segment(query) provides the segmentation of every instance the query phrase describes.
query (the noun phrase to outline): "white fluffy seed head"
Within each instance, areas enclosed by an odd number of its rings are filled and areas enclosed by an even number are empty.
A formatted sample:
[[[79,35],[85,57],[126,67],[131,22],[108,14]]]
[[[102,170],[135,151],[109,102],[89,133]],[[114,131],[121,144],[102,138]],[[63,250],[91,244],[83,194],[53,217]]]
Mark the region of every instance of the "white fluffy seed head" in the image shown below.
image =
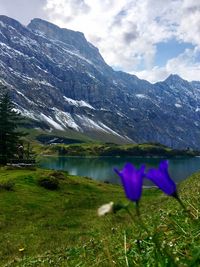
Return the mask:
[[[114,202],[110,202],[110,203],[105,204],[98,208],[97,212],[98,214],[98,216],[103,216],[109,213],[112,213],[113,212],[113,208]]]

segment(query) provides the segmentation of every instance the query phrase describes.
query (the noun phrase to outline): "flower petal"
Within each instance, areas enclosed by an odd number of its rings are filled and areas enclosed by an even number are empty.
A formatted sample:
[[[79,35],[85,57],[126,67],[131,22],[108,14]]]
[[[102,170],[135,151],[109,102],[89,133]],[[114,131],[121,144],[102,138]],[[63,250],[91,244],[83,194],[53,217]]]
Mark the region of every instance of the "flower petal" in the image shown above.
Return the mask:
[[[170,177],[168,171],[168,161],[166,160],[160,162],[159,167],[158,169],[151,169],[147,172],[146,177],[147,178],[157,185],[162,191],[168,195],[173,195],[176,191],[176,185],[172,179]]]
[[[124,188],[125,193],[127,198],[132,201],[139,201],[142,191],[142,186],[144,174],[145,165],[142,165],[140,169],[138,171],[131,163],[127,163],[121,171],[114,169],[116,173],[120,176],[122,184]]]
[[[162,171],[168,171],[168,160],[164,160],[162,161],[161,161],[159,165],[159,169]]]

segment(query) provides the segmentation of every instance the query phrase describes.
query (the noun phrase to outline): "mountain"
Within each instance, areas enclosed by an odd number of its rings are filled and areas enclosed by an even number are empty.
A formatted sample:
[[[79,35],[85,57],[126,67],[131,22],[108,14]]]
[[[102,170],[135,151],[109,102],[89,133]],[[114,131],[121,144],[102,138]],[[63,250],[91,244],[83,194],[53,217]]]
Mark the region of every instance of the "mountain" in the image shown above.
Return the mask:
[[[170,75],[165,81],[152,84],[135,76],[119,71],[115,71],[104,61],[97,48],[87,41],[83,33],[61,28],[49,22],[39,19],[33,19],[26,28],[14,19],[4,16],[0,16],[0,81],[9,87],[17,109],[24,115],[32,119],[37,127],[44,127],[48,130],[55,129],[62,131],[71,131],[75,134],[82,134],[94,139],[120,143],[147,142],[158,142],[176,148],[200,148],[200,82],[189,82],[176,75]]]

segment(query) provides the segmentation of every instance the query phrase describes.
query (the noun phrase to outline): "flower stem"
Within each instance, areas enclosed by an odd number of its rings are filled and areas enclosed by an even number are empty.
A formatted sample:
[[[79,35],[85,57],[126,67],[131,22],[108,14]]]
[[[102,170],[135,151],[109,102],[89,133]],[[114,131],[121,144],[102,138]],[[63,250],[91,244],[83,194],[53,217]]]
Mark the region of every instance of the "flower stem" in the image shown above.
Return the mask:
[[[180,198],[177,192],[177,191],[173,193],[172,196],[173,197],[176,199],[183,209],[186,214],[187,214],[190,219],[193,219],[193,217],[190,212],[186,207]]]
[[[136,213],[139,219],[140,215],[139,202],[138,200],[136,203]]]

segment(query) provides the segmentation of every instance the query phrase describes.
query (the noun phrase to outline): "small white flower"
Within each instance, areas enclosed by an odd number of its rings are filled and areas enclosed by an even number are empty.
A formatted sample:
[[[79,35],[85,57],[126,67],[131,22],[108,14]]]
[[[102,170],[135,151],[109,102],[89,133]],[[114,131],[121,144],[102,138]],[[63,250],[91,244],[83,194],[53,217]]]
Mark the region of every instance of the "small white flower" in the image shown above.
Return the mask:
[[[97,212],[99,217],[100,216],[103,216],[109,213],[112,213],[113,212],[113,208],[114,202],[111,202],[103,205],[99,208],[98,208]]]

